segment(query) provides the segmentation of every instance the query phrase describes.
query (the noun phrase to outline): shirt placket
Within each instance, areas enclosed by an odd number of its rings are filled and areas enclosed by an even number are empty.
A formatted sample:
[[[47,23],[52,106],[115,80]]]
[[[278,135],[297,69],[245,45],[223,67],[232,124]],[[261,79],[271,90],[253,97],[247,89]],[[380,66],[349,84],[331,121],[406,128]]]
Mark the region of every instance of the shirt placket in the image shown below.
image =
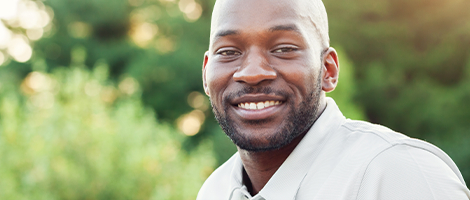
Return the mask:
[[[266,199],[259,195],[257,195],[254,197],[251,196],[248,192],[245,185],[241,188],[235,188],[230,199],[231,200],[264,200]]]

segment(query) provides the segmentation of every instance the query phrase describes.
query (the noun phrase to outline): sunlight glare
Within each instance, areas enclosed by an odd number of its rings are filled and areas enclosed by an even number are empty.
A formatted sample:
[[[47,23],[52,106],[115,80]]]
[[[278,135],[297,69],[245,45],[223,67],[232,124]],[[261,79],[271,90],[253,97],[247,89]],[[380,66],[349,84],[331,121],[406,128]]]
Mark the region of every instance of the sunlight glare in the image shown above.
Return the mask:
[[[0,20],[0,49],[3,49],[7,47],[9,42],[10,42],[12,35],[11,31],[5,27],[3,23]]]
[[[32,54],[32,49],[30,45],[20,36],[15,36],[9,43],[8,48],[8,52],[16,61],[20,62],[24,62],[28,61],[31,58]]]
[[[18,6],[19,0],[1,0],[0,3],[0,19],[10,20],[11,19],[15,17],[16,17],[18,10]]]
[[[201,127],[204,122],[205,118],[205,114],[202,111],[198,110],[193,110],[193,111],[189,113],[184,115],[177,119],[177,123],[178,129],[184,133],[185,135],[190,136],[196,135],[200,130]]]
[[[26,35],[27,35],[29,39],[34,40],[40,40],[38,39],[42,38],[43,34],[44,34],[44,30],[41,28],[37,29],[29,29],[26,31]]]
[[[5,56],[1,51],[0,54],[0,67],[5,61]]]

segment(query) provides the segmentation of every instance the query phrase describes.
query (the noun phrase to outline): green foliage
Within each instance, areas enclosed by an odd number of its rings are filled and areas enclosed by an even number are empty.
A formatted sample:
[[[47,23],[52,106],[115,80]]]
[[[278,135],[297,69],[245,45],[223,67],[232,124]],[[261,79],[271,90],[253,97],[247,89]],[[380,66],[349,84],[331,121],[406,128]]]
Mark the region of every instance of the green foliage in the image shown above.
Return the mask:
[[[354,67],[351,61],[347,56],[345,52],[340,48],[336,47],[336,50],[339,56],[340,67],[340,71],[338,80],[338,84],[334,91],[326,94],[333,98],[338,106],[345,117],[352,119],[359,120],[365,120],[363,109],[359,107],[357,103],[354,100],[354,96],[357,92],[357,84],[354,75]]]
[[[236,149],[220,129],[209,110],[204,110],[206,120],[198,134],[191,137],[183,136],[174,127],[177,118],[194,110],[187,102],[188,95],[195,90],[202,93],[201,68],[203,55],[209,44],[210,17],[214,0],[197,0],[203,11],[198,21],[190,21],[180,9],[180,0],[171,1],[155,0],[48,0],[43,2],[54,11],[53,23],[42,39],[33,43],[33,58],[27,63],[9,62],[0,68],[0,199],[193,199],[202,181],[216,165],[225,161]],[[445,150],[458,165],[466,180],[470,183],[470,111],[467,105],[470,100],[470,19],[469,0],[388,0],[384,1],[362,0],[356,1],[332,0],[324,1],[329,15],[332,46],[338,49],[341,68],[338,88],[330,94],[348,118],[363,119],[384,125],[408,135],[430,141]],[[33,74],[51,82],[49,86],[38,90],[27,85]],[[146,41],[145,33],[156,33]]]
[[[91,72],[79,65],[68,68],[58,68],[51,73],[31,72],[21,85],[21,93],[17,92],[19,88],[9,82],[1,82],[0,103],[0,198],[7,199],[194,199],[200,186],[213,169],[214,160],[211,151],[211,143],[205,141],[189,154],[182,150],[183,135],[168,125],[157,123],[153,111],[143,106],[140,100],[138,85],[130,85],[132,79],[124,79],[117,88],[107,77],[108,70],[105,63],[98,63]],[[134,93],[129,92],[132,86]]]
[[[366,0],[354,1],[337,0],[333,1],[325,1],[330,20],[330,35],[333,46],[340,45],[354,64],[354,74],[357,89],[353,96],[354,101],[362,107],[369,121],[382,124],[412,137],[421,138],[437,145],[450,155],[460,168],[468,183],[470,179],[470,156],[468,148],[470,139],[470,110],[467,104],[470,100],[468,67],[470,51],[470,25],[467,21],[470,17],[470,2],[463,0],[438,1],[434,0],[416,0],[410,1],[398,0],[378,1]]]

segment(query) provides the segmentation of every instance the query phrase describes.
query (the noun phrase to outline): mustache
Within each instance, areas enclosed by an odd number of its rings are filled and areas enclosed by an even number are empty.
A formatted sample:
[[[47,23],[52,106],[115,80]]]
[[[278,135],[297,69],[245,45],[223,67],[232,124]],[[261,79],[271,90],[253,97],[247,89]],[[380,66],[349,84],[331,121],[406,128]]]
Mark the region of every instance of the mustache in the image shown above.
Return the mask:
[[[229,93],[224,99],[224,101],[229,102],[233,99],[236,98],[240,97],[247,94],[273,94],[287,98],[289,95],[288,93],[280,90],[277,90],[271,87],[258,87],[244,86],[244,87],[237,91]]]

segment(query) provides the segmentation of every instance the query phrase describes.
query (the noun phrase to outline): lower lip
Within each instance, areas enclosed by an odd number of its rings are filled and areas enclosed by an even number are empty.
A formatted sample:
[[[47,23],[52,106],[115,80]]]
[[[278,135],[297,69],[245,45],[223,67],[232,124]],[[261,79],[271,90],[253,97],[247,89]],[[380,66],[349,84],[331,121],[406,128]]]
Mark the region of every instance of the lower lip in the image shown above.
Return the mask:
[[[240,107],[234,106],[233,105],[236,114],[237,114],[242,118],[246,120],[263,120],[280,113],[281,109],[284,107],[285,103],[281,103],[281,104],[276,105],[261,109],[245,109]]]

